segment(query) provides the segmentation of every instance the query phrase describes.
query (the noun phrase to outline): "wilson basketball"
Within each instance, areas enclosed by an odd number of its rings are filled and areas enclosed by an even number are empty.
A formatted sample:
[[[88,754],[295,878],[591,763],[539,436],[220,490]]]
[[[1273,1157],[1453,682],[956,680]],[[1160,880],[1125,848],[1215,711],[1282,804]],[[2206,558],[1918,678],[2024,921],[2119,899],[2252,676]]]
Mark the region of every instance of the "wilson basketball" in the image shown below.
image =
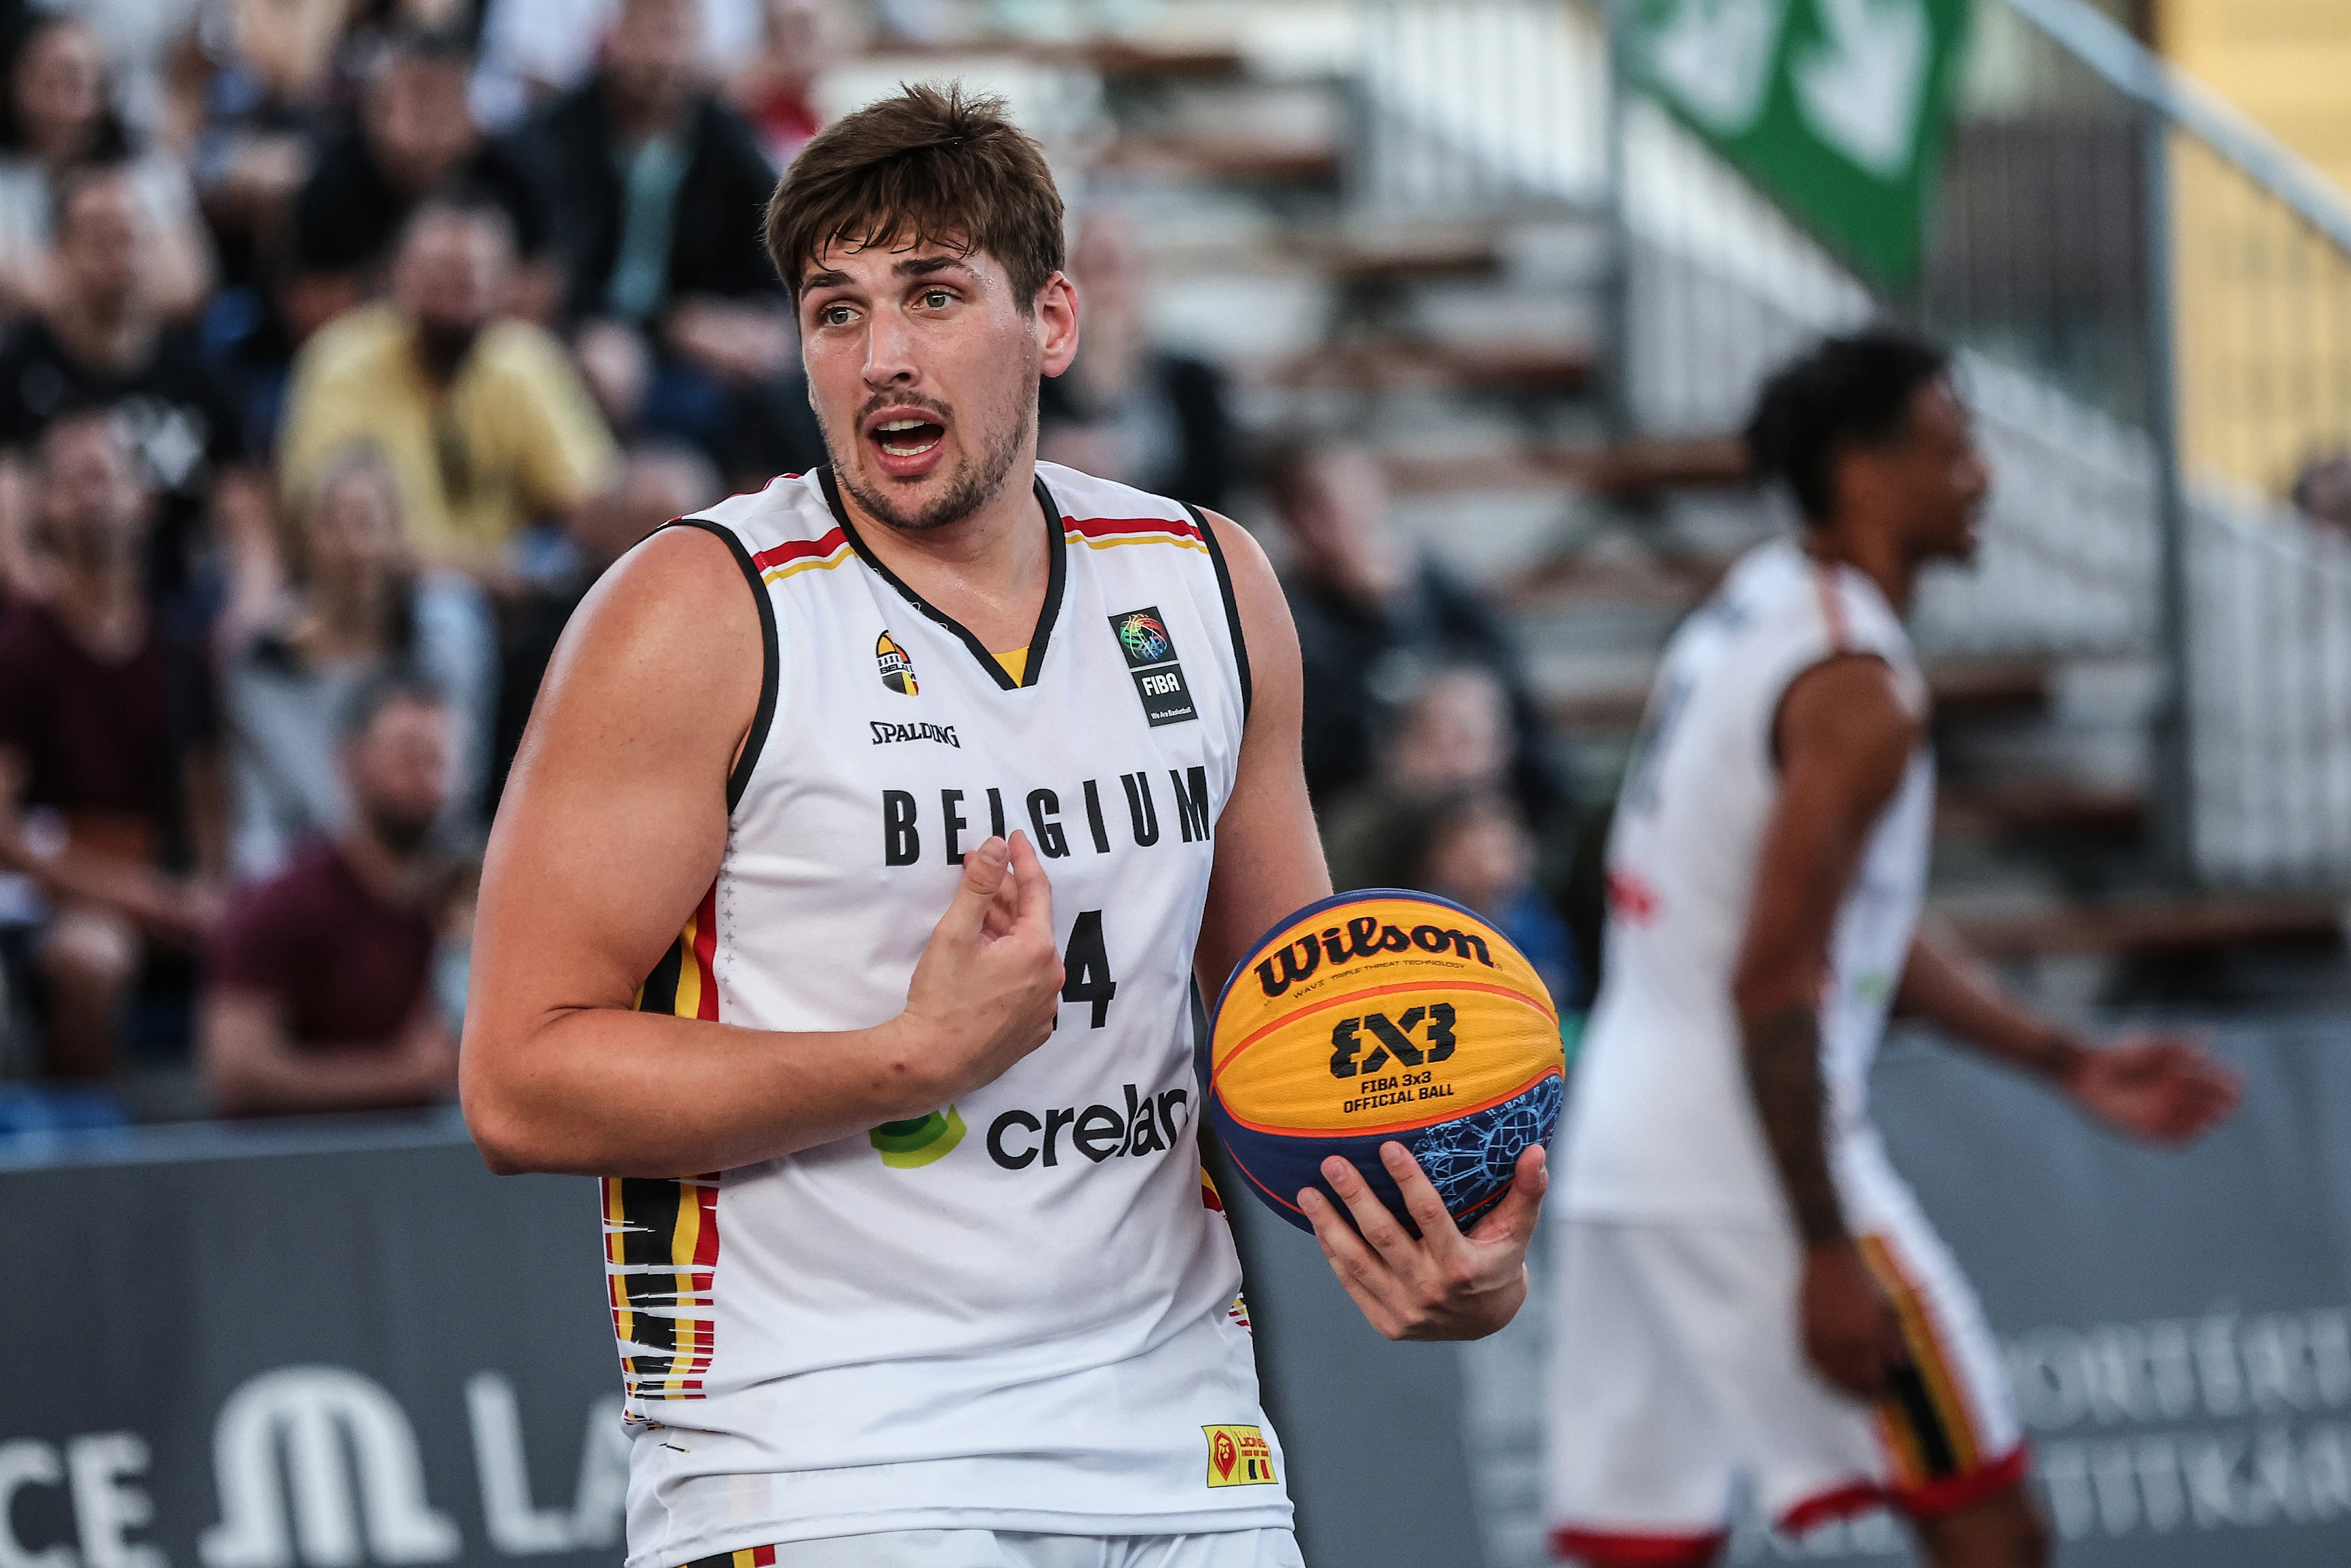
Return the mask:
[[[1342,894],[1296,913],[1267,936],[1225,983],[1212,1025],[1209,1107],[1217,1130],[1242,1178],[1285,1220],[1311,1228],[1295,1198],[1309,1185],[1338,1202],[1319,1170],[1330,1155],[1347,1156],[1391,1210],[1411,1226],[1397,1187],[1378,1157],[1381,1144],[1395,1139],[1412,1152],[1456,1221],[1466,1228],[1506,1191],[1520,1152],[1551,1137],[1563,1100],[1562,1051],[1556,1007],[1531,964],[1484,918],[1447,900],[1394,889]]]

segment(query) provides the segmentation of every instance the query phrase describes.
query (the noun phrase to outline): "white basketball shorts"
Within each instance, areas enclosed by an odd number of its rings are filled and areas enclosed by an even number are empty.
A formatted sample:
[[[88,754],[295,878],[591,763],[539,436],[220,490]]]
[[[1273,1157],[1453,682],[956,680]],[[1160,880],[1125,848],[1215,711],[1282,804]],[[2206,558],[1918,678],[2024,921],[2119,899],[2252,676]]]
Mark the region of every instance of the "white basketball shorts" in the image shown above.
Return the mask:
[[[1547,1508],[1554,1554],[1595,1568],[1691,1568],[1711,1562],[1728,1534],[1738,1483],[1751,1485],[1759,1511],[1790,1534],[1886,1502],[1917,1518],[1949,1514],[2021,1482],[2029,1462],[2005,1370],[1973,1292],[1905,1186],[1889,1174],[1863,1202],[1845,1195],[1865,1257],[1897,1307],[1914,1365],[1876,1406],[1840,1394],[1811,1370],[1802,1348],[1797,1310],[1802,1251],[1792,1232],[1775,1227],[1569,1217],[1562,1221],[1547,1400]]]
[[[1169,1536],[1098,1537],[956,1529],[890,1531],[805,1541],[719,1554],[700,1560],[687,1568],[1304,1568],[1293,1531],[1284,1527]]]

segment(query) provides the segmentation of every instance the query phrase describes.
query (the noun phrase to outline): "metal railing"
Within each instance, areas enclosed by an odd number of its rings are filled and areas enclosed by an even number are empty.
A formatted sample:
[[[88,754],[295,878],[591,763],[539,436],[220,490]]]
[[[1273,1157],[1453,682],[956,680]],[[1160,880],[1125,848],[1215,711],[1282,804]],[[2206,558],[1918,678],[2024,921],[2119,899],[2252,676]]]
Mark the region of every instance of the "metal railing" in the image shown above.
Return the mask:
[[[1621,419],[1638,434],[1715,434],[1737,425],[1768,367],[1813,336],[1892,313],[1964,346],[1971,397],[2000,476],[1979,570],[1929,583],[1917,613],[1921,643],[1938,651],[2115,660],[2141,667],[2132,725],[2146,739],[2127,770],[2151,794],[2165,864],[2179,878],[2230,885],[2351,886],[2351,685],[2343,678],[2351,592],[2344,540],[2284,503],[2305,464],[2351,447],[2351,204],[2298,158],[2081,0],[1980,0],[1922,274],[1901,291],[1873,291],[1665,112],[1591,81],[1602,7],[1361,0],[1367,95],[1479,168],[1367,149],[1368,186],[1388,208],[1435,214],[1521,195],[1588,206],[1596,168],[1613,202],[1619,274],[1610,344]]]

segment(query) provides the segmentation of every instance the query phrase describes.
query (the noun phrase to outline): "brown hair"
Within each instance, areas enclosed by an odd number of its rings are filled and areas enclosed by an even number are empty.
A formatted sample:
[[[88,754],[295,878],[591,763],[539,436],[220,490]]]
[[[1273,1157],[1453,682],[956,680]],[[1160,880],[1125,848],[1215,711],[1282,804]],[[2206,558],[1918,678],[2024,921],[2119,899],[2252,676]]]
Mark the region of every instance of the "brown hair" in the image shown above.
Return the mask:
[[[797,301],[802,270],[832,245],[946,245],[967,255],[984,251],[1003,266],[1024,311],[1064,260],[1063,205],[1040,147],[1008,120],[1002,98],[966,95],[959,83],[904,85],[899,94],[848,115],[808,141],[784,174],[768,203],[764,222],[767,248],[784,283]]]

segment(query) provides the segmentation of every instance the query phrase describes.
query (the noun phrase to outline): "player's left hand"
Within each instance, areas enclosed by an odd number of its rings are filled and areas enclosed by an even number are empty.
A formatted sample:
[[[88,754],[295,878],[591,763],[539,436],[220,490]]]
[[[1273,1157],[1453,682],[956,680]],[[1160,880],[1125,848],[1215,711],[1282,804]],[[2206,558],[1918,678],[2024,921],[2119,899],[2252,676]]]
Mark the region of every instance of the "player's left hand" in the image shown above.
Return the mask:
[[[2194,1042],[2173,1037],[2135,1036],[2085,1052],[2067,1082],[2071,1094],[2086,1112],[2118,1130],[2152,1142],[2179,1144],[2198,1136],[2232,1113],[2242,1096],[2241,1077]]]
[[[1489,1335],[1510,1322],[1528,1292],[1525,1257],[1549,1180],[1545,1151],[1539,1144],[1521,1152],[1506,1196],[1464,1237],[1410,1152],[1392,1140],[1381,1145],[1382,1162],[1397,1185],[1421,1236],[1411,1237],[1349,1161],[1335,1155],[1323,1162],[1322,1174],[1353,1217],[1353,1224],[1316,1188],[1302,1189],[1298,1198],[1336,1276],[1374,1328],[1389,1340],[1468,1340]]]

